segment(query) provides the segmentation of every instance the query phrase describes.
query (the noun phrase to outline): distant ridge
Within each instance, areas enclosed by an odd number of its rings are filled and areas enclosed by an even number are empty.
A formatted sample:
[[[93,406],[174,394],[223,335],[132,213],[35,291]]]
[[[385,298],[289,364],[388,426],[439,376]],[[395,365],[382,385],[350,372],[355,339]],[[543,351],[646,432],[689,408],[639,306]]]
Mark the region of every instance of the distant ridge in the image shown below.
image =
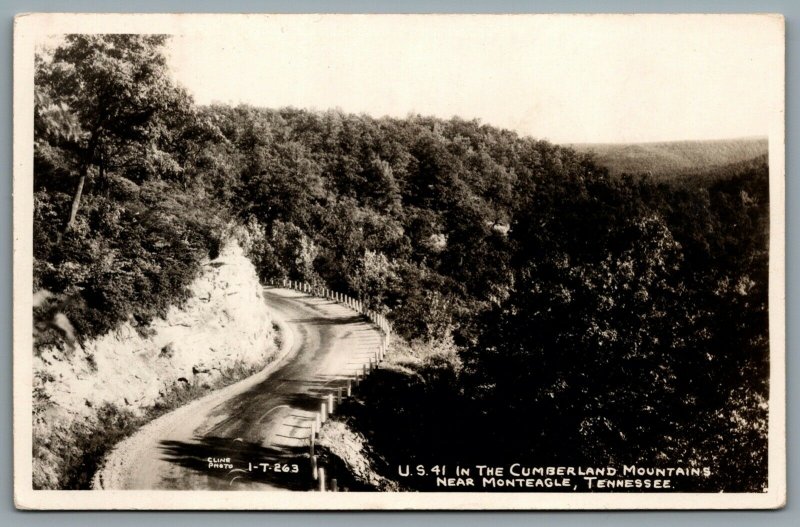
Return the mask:
[[[565,144],[581,153],[593,153],[598,164],[607,167],[612,174],[633,173],[649,173],[654,175],[675,174],[699,171],[710,168],[746,161],[767,154],[768,150],[767,137],[734,139],[618,144],[584,143]]]

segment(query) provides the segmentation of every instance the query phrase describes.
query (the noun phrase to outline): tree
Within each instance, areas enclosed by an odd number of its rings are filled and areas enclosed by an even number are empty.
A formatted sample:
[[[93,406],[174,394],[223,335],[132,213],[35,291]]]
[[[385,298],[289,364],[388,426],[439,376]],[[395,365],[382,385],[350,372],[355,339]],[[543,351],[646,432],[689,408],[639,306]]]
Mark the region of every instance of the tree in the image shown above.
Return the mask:
[[[87,180],[94,167],[101,180],[110,167],[138,172],[143,179],[164,168],[177,169],[168,153],[161,149],[167,136],[174,132],[164,123],[172,116],[189,112],[191,102],[185,92],[174,85],[168,76],[166,58],[162,52],[167,36],[163,35],[68,35],[63,45],[55,50],[51,61],[37,60],[36,67],[37,132],[54,132],[75,167],[77,180],[64,232],[68,232],[74,224]]]

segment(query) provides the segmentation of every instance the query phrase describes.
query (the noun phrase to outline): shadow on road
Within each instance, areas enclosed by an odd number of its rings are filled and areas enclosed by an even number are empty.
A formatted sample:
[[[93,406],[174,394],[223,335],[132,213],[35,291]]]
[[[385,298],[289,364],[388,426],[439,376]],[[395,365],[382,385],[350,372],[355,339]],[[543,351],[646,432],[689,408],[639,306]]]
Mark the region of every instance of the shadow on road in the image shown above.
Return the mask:
[[[311,325],[324,326],[344,325],[351,324],[357,324],[366,321],[367,319],[360,315],[349,315],[351,316],[331,317],[314,317],[291,319],[286,322],[290,323]]]
[[[287,490],[311,490],[312,485],[310,461],[307,455],[307,447],[272,447],[266,448],[256,443],[217,437],[202,437],[190,442],[167,440],[160,443],[159,447],[163,454],[163,460],[180,466],[207,478],[201,487],[219,490],[241,490],[241,487],[255,484],[265,484]],[[212,463],[233,466],[221,468],[209,465]]]

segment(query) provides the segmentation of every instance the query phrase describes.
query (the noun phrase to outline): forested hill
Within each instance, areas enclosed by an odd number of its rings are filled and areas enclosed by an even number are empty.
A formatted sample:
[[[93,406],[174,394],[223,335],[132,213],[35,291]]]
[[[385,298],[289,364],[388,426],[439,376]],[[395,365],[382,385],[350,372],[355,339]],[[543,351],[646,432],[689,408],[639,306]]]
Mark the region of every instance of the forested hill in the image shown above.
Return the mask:
[[[387,314],[397,331],[419,352],[394,391],[382,384],[370,404],[395,418],[382,436],[378,425],[365,432],[376,445],[390,444],[399,464],[426,454],[436,463],[461,455],[472,460],[513,453],[517,462],[605,465],[611,460],[647,464],[707,463],[715,478],[695,484],[698,489],[757,490],[765,485],[769,354],[767,318],[769,186],[766,155],[752,162],[713,169],[698,188],[677,177],[611,176],[600,158],[470,120],[412,116],[402,119],[289,109],[197,105],[170,81],[161,52],[162,36],[72,36],[51,56],[37,59],[35,126],[34,288],[54,292],[82,339],[101,334],[130,318],[141,326],[184,298],[186,286],[224,239],[235,232],[265,281],[284,277],[324,285],[363,300],[368,308]],[[763,153],[763,140],[736,143],[628,148],[643,153],[646,164],[611,165],[611,171],[673,173],[752,158]],[[538,423],[539,436],[502,433],[523,416]]]
[[[747,161],[767,154],[768,145],[766,138],[744,138],[738,139],[617,144],[600,144],[584,143],[567,145],[578,152],[593,154],[595,161],[608,169],[613,174],[629,173],[634,174],[646,173],[658,176],[671,177],[677,174],[707,171],[710,167],[719,168],[732,164]]]

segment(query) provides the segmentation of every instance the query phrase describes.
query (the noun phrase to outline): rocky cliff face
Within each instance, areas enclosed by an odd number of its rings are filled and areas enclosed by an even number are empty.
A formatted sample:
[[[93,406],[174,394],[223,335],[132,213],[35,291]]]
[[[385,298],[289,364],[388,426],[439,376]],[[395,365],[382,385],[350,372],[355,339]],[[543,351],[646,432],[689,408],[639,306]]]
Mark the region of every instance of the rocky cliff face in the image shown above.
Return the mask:
[[[134,328],[128,323],[101,337],[81,345],[57,346],[41,350],[34,359],[34,485],[39,488],[80,487],[89,474],[84,474],[105,448],[154,416],[218,386],[232,382],[263,367],[277,355],[276,333],[264,302],[256,271],[237,243],[231,242],[216,259],[207,263],[201,275],[191,284],[191,298],[180,308],[172,308],[163,320],[156,320],[146,328]],[[63,315],[55,315],[53,322],[61,328],[68,340],[70,331],[69,323]]]

